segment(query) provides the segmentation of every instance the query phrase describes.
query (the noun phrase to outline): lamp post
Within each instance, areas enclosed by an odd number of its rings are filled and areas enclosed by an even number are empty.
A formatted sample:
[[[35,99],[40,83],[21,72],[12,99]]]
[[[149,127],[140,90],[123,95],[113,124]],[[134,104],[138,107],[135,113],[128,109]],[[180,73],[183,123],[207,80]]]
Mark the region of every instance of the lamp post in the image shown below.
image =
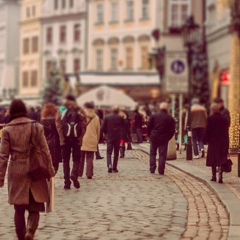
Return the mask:
[[[236,32],[238,37],[238,44],[240,44],[240,0],[229,0],[229,5],[231,14],[231,18],[230,31],[232,32]],[[238,132],[238,177],[240,177],[240,124],[239,111],[239,107],[238,110]],[[240,90],[240,84],[239,82],[238,85],[239,86],[238,91],[239,91],[238,94],[239,96]],[[238,98],[238,106],[240,106],[240,98]],[[239,71],[237,77],[240,78],[240,73]],[[238,83],[240,79],[237,79]],[[239,70],[239,65],[238,68]]]
[[[196,41],[199,36],[199,25],[197,25],[194,21],[194,20],[193,16],[190,16],[186,21],[182,27],[182,34],[184,46],[187,48],[187,58],[189,70],[188,83],[188,100],[189,98],[187,121],[187,135],[186,156],[186,160],[192,160],[192,148],[191,129],[190,115],[191,107],[191,103],[190,103],[192,96],[192,79],[193,75],[192,62],[192,48]]]

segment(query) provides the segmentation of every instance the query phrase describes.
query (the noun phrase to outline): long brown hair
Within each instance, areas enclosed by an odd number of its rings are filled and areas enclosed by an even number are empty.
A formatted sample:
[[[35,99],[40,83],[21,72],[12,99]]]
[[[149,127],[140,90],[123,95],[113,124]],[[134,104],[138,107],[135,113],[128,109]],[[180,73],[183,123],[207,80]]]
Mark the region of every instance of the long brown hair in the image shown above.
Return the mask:
[[[41,118],[54,117],[55,117],[57,112],[57,108],[55,104],[51,103],[45,103],[42,109],[41,114]]]

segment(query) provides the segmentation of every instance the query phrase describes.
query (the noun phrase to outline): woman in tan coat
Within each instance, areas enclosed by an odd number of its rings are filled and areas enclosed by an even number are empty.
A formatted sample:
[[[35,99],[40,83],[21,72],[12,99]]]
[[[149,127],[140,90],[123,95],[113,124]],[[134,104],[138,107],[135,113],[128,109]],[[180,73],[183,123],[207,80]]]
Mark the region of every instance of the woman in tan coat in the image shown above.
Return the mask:
[[[86,131],[83,137],[82,142],[81,151],[81,155],[79,169],[79,176],[83,175],[85,159],[86,157],[86,175],[88,179],[92,179],[93,173],[93,164],[94,154],[97,150],[97,148],[100,136],[100,123],[99,118],[95,112],[94,108],[94,104],[92,102],[88,102],[84,104],[84,111],[87,117],[87,124]]]
[[[46,180],[34,181],[29,177],[27,172],[29,164],[29,157],[28,159],[30,139],[31,137],[33,144],[38,145],[47,157],[49,175],[54,177],[54,171],[49,150],[45,139],[42,125],[36,122],[36,123],[27,117],[27,110],[25,104],[20,100],[13,100],[10,106],[10,121],[3,129],[0,151],[0,187],[3,187],[4,183],[4,179],[8,168],[8,173],[7,177],[8,185],[8,200],[9,204],[14,205],[15,212],[14,216],[15,228],[18,239],[21,240],[25,239],[29,240],[33,239],[36,230],[38,226],[40,216],[39,212],[45,211],[44,202],[49,202],[49,197]],[[27,209],[29,213],[26,226],[24,214]]]

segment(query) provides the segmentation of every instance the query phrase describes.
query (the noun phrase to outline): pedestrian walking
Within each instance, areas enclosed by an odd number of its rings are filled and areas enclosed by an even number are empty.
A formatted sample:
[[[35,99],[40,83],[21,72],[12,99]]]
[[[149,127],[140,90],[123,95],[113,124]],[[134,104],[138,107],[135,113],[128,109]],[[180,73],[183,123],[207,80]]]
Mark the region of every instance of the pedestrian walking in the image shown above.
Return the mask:
[[[95,111],[97,112],[96,113],[99,118],[100,123],[100,127],[101,127],[103,120],[103,111],[99,109]],[[104,158],[104,156],[103,158],[100,154],[99,147],[99,145],[97,145],[97,151],[95,152],[95,156],[96,160],[100,160]],[[99,143],[103,143],[104,142],[103,137],[102,131],[100,129],[100,134]]]
[[[46,138],[47,142],[50,152],[55,173],[57,173],[59,168],[59,163],[62,162],[62,158],[60,148],[61,150],[60,142],[55,120],[58,109],[57,108],[54,103],[45,103],[41,111],[41,118],[40,123],[43,125],[45,138]]]
[[[110,173],[114,172],[114,173],[118,172],[117,165],[118,167],[118,161],[120,145],[121,134],[122,130],[124,127],[124,122],[123,118],[119,115],[119,109],[116,105],[115,107],[114,105],[112,113],[108,114],[105,118],[103,122],[103,124],[101,128],[103,133],[106,137],[107,149],[107,162],[108,172]],[[114,152],[113,160],[113,164],[112,161],[112,152]]]
[[[62,157],[63,162],[64,184],[64,189],[70,189],[71,183],[71,179],[75,188],[80,188],[80,184],[78,180],[78,175],[80,159],[81,151],[80,153],[80,148],[82,144],[82,139],[86,129],[87,120],[84,111],[79,107],[78,107],[74,96],[68,94],[63,105],[67,108],[61,114],[58,111],[56,119],[56,125],[58,132],[60,141]],[[70,158],[72,154],[73,165],[70,175]]]
[[[124,122],[124,126],[121,133],[120,146],[120,158],[124,158],[125,156],[125,151],[126,147],[125,144],[126,142],[130,142],[132,141],[131,136],[131,125],[129,120],[129,116],[128,115],[125,111],[121,110],[119,113],[119,115],[123,118]]]
[[[94,153],[97,151],[99,138],[100,138],[100,123],[99,118],[95,112],[94,108],[94,104],[91,102],[86,102],[84,105],[84,109],[83,109],[86,115],[87,119],[87,124],[85,133],[82,140],[81,153],[81,155],[79,169],[78,176],[82,177],[84,170],[85,160],[86,158],[86,175],[88,179],[92,179],[92,178],[94,174],[93,172],[94,168],[93,161],[94,157]]]
[[[194,154],[193,158],[196,159],[200,159],[199,152],[201,152],[201,157],[204,157],[205,155],[203,140],[204,132],[206,128],[207,117],[207,113],[205,108],[199,104],[199,99],[195,98],[193,99],[192,100],[192,104],[190,114],[191,125],[192,137],[193,148]]]
[[[223,116],[220,112],[219,108],[219,104],[213,103],[210,108],[210,115],[207,120],[206,136],[208,144],[208,148],[206,162],[206,166],[208,166],[212,167],[212,176],[211,181],[216,181],[216,169],[218,166],[219,170],[219,177],[218,181],[219,183],[223,183],[223,173],[222,164],[226,163],[227,159],[228,150],[229,142],[229,135],[228,128],[229,124],[228,119]]]
[[[168,103],[164,102],[162,102],[159,106],[160,111],[154,114],[150,117],[148,122],[147,129],[148,135],[150,139],[150,172],[154,174],[157,167],[156,162],[156,160],[157,150],[159,155],[158,164],[158,172],[160,175],[164,175],[165,165],[169,140],[172,138],[175,132],[175,121],[173,117],[168,113]]]
[[[223,99],[221,98],[215,98],[213,101],[213,102],[218,104],[220,113],[227,119],[229,127],[230,127],[231,121],[230,113],[228,109],[226,108],[225,108]]]
[[[33,126],[33,121],[27,117],[27,109],[23,101],[15,99],[12,102],[9,109],[10,115],[10,122],[3,129],[0,151],[0,187],[3,187],[6,173],[8,171],[7,185],[8,183],[8,200],[9,204],[14,205],[15,212],[14,215],[14,220],[16,233],[19,240],[29,239],[28,240],[33,239],[39,223],[40,216],[39,212],[45,212],[44,203],[49,201],[48,189],[46,180],[34,181],[29,177],[28,173],[30,138],[34,145],[38,145],[46,157],[45,160],[48,164],[48,171],[50,176],[54,176],[55,173],[52,165],[51,158],[47,143],[44,135],[44,131],[42,125],[36,122]],[[25,213],[26,209],[28,212],[27,225],[25,218]]]
[[[142,143],[143,141],[142,131],[142,127],[144,122],[143,119],[143,115],[141,114],[140,113],[138,109],[136,109],[135,112],[134,121],[134,125],[136,132],[137,139],[137,143]]]

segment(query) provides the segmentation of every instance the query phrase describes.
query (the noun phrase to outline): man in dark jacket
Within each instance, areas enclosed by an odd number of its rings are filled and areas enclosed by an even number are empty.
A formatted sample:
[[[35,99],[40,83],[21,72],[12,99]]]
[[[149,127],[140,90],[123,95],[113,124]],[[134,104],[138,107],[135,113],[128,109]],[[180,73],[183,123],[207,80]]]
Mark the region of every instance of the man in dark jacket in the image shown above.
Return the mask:
[[[137,143],[142,143],[143,139],[142,141],[142,132],[143,118],[142,114],[140,114],[138,110],[139,109],[135,110],[134,123],[136,131],[137,139]]]
[[[165,101],[159,104],[160,111],[152,115],[149,120],[148,123],[147,127],[148,135],[150,138],[150,172],[154,174],[157,166],[156,164],[156,160],[157,150],[159,151],[158,171],[160,175],[164,175],[164,173],[168,144],[169,140],[173,137],[175,130],[175,122],[173,118],[169,113],[168,115],[168,105]]]
[[[107,162],[108,172],[110,173],[114,172],[118,172],[117,166],[118,162],[119,153],[120,145],[121,133],[124,126],[124,121],[122,117],[118,115],[119,111],[119,108],[115,106],[112,113],[106,116],[103,122],[101,129],[103,133],[106,137],[107,147]],[[112,162],[111,155],[114,150],[113,165]]]
[[[64,105],[66,109],[61,113],[63,114],[58,113],[56,117],[56,126],[59,136],[61,148],[63,162],[64,182],[64,189],[70,189],[71,179],[75,188],[80,188],[80,184],[78,180],[78,172],[80,160],[80,148],[82,144],[82,139],[84,134],[85,134],[87,122],[86,116],[83,110],[79,107],[78,107],[74,96],[68,95],[65,100]],[[66,136],[64,133],[64,128],[66,124],[64,122],[64,117],[67,113],[73,109],[77,116],[76,120],[78,125],[81,126],[81,132],[76,127],[74,132],[74,136]],[[70,158],[72,154],[73,164],[71,174],[70,173]]]

